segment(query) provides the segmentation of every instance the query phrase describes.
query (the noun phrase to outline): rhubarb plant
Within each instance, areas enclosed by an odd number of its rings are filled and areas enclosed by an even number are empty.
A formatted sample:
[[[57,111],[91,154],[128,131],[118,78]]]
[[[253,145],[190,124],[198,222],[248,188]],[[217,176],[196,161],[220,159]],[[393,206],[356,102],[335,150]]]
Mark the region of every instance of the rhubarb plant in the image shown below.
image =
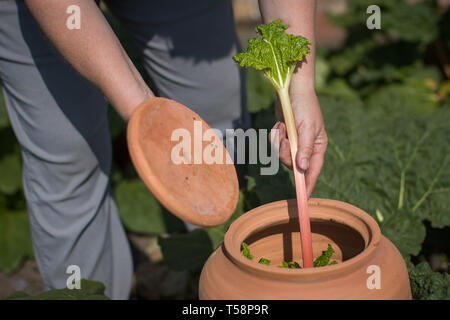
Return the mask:
[[[271,83],[277,92],[282,108],[283,115],[290,146],[296,191],[302,246],[303,260],[306,267],[313,267],[313,261],[311,233],[307,202],[307,197],[304,173],[299,170],[295,160],[297,152],[298,140],[294,116],[289,95],[289,88],[291,79],[298,62],[302,61],[303,59],[310,51],[308,47],[311,43],[307,38],[286,33],[287,25],[282,24],[280,20],[276,20],[266,25],[258,25],[255,30],[262,38],[252,38],[248,40],[248,45],[247,52],[239,53],[233,57],[235,61],[239,62],[240,67],[251,68],[262,71],[265,76]]]

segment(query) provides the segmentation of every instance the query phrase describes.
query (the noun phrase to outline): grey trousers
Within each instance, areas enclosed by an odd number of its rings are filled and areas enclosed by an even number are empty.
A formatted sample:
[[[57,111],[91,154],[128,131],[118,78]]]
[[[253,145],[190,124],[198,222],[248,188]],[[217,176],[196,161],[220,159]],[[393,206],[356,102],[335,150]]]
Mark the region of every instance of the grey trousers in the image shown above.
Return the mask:
[[[31,226],[34,252],[46,289],[65,287],[68,276],[66,272],[69,265],[79,265],[82,278],[101,281],[106,285],[106,294],[114,299],[128,299],[133,269],[130,248],[110,190],[111,146],[107,117],[107,102],[101,93],[72,69],[57,53],[42,34],[23,2],[19,0],[0,0],[0,74],[8,113],[15,133],[22,147],[23,167],[23,182]],[[248,126],[248,115],[245,110],[244,77],[230,57],[239,50],[230,2],[226,0],[166,1],[129,0],[109,2],[110,8],[123,22],[135,39],[142,53],[147,71],[155,82],[160,96],[172,98],[190,107],[202,116],[213,127],[222,129]]]

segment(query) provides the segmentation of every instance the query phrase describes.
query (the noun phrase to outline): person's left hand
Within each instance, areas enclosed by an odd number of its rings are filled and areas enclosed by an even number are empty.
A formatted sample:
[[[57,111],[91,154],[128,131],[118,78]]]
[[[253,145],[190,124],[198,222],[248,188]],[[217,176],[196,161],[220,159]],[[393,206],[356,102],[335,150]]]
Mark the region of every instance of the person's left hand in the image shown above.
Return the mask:
[[[324,163],[324,156],[326,151],[328,140],[320,107],[316,93],[307,93],[305,94],[291,94],[291,103],[294,114],[298,137],[298,151],[296,156],[297,166],[299,169],[305,171],[305,178],[308,199],[313,190]],[[280,160],[287,166],[292,169],[291,153],[285,125],[283,119],[281,105],[278,99],[276,106],[275,114],[278,121],[272,129],[279,129],[279,143],[280,147],[279,154]]]

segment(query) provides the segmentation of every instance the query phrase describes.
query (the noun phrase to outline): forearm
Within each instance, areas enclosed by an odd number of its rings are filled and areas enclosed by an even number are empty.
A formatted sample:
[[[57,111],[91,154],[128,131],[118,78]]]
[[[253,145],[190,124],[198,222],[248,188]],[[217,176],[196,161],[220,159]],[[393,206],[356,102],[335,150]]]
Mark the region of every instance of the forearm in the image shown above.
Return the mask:
[[[130,60],[98,7],[93,0],[26,0],[28,7],[46,36],[65,59],[83,76],[96,86],[106,97],[121,116],[127,121],[137,105],[148,97],[153,97],[152,93]],[[68,5],[79,5],[81,12],[81,28],[71,30],[66,27],[66,19],[70,16],[66,12]]]
[[[300,35],[309,39],[313,44],[309,46],[311,51],[300,64],[298,64],[297,69],[293,76],[290,88],[291,94],[315,93],[314,85],[315,83],[315,22],[316,0],[259,0],[259,5],[264,24],[280,18],[283,24],[290,25],[286,32],[297,35]]]

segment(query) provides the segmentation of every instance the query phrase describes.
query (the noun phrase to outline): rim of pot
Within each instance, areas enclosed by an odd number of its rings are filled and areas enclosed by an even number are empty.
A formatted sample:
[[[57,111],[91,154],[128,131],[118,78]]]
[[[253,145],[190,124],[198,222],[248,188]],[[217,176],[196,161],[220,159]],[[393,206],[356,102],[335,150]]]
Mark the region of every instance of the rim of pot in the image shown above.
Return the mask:
[[[296,199],[283,200],[270,203],[255,208],[244,214],[234,221],[230,226],[224,237],[224,248],[225,253],[235,264],[249,271],[253,274],[271,278],[301,279],[326,276],[332,278],[356,269],[362,265],[372,256],[378,245],[381,239],[381,231],[376,221],[368,214],[362,210],[350,204],[336,200],[312,198],[308,202],[309,208],[316,208],[337,210],[343,215],[340,217],[328,216],[324,215],[323,219],[319,216],[311,217],[314,221],[321,220],[330,220],[331,217],[334,222],[346,225],[358,232],[364,240],[365,244],[364,250],[351,258],[335,265],[313,268],[290,269],[286,268],[281,268],[260,264],[243,256],[241,249],[241,243],[251,235],[270,227],[291,222],[289,216],[285,210],[275,210],[287,208],[292,206],[296,209]],[[348,217],[352,223],[343,220],[342,216]]]

